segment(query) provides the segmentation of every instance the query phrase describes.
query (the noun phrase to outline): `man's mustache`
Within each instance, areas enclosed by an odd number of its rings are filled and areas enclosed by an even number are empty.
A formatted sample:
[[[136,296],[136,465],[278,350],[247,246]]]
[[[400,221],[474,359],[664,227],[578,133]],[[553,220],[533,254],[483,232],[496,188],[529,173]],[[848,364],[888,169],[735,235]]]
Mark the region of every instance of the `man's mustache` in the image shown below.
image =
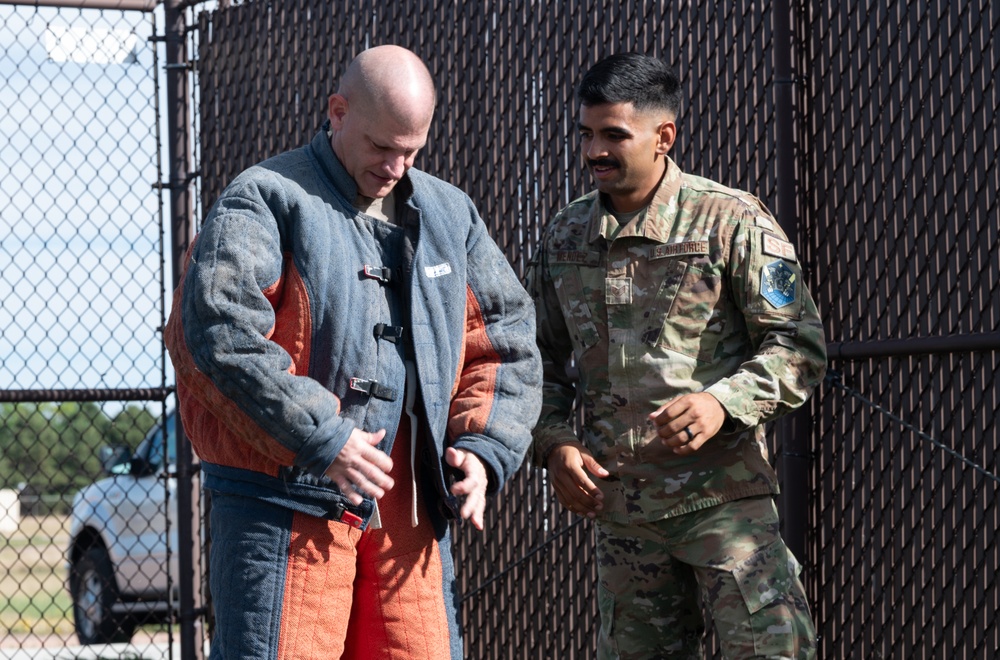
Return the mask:
[[[602,158],[598,159],[587,159],[587,163],[588,167],[619,167],[619,163],[616,159],[610,158]]]

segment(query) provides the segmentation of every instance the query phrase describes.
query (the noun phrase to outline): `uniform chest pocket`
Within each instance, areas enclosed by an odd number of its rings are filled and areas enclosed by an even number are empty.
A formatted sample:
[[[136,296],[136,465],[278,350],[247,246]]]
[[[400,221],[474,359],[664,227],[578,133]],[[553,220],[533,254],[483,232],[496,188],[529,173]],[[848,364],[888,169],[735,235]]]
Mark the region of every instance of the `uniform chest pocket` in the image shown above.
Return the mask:
[[[574,265],[561,265],[553,267],[551,275],[556,288],[563,315],[573,343],[574,353],[578,356],[599,342],[600,337],[593,313],[593,309],[601,309],[591,301],[595,293],[592,287],[586,286],[579,267]],[[598,289],[595,294],[603,296],[603,289]]]
[[[653,302],[648,311],[648,322],[641,336],[642,341],[649,345],[678,352],[703,362],[713,362],[718,344],[724,333],[727,318],[718,305],[722,292],[722,276],[717,272],[707,271],[678,259],[664,259],[656,268],[663,273],[663,278]]]

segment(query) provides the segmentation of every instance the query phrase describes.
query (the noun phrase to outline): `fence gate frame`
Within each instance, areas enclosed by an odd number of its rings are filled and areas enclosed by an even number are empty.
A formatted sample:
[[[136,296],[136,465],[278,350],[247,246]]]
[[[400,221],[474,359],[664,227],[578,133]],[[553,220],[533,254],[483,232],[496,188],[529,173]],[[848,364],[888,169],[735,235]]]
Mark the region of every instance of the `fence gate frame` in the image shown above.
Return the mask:
[[[192,130],[190,73],[193,65],[188,58],[187,41],[189,37],[186,11],[205,0],[0,0],[0,5],[150,12],[163,5],[165,24],[163,34],[153,34],[151,40],[165,43],[164,71],[153,74],[165,77],[167,106],[168,182],[155,182],[154,187],[170,191],[169,220],[171,243],[170,261],[173,265],[173,280],[167,294],[177,287],[182,260],[194,233],[194,205],[190,187],[197,174],[191,171],[192,153]],[[204,650],[199,641],[204,638],[203,621],[207,611],[202,593],[200,495],[197,464],[177,416],[177,437],[176,489],[178,517],[178,574],[175,578],[180,597],[174,615],[179,627],[180,656],[186,660],[204,658]],[[0,403],[39,402],[60,402],[137,401],[165,403],[175,392],[173,385],[158,388],[84,389],[0,389]],[[168,571],[168,590],[172,579]]]

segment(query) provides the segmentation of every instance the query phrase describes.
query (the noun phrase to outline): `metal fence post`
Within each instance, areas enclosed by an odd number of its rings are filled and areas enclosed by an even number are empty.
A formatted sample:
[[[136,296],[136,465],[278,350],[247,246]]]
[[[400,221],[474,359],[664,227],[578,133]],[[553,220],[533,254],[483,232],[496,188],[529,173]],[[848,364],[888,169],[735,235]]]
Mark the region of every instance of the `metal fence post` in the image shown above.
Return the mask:
[[[793,95],[795,84],[791,35],[792,11],[788,0],[777,0],[774,5],[774,22],[775,108],[777,179],[777,215],[791,242],[800,248],[796,176],[795,112]],[[804,562],[808,529],[809,473],[809,410],[800,410],[780,421],[776,430],[780,442],[782,495],[779,499],[785,541],[797,558]]]
[[[193,204],[190,190],[191,136],[189,65],[186,50],[187,27],[183,1],[168,0],[164,3],[165,19],[166,68],[169,174],[173,288],[179,284],[182,261],[193,235]],[[199,512],[199,494],[195,477],[193,453],[178,416],[177,425],[178,452],[177,459],[178,556],[180,647],[182,660],[203,659],[201,620],[201,548]]]

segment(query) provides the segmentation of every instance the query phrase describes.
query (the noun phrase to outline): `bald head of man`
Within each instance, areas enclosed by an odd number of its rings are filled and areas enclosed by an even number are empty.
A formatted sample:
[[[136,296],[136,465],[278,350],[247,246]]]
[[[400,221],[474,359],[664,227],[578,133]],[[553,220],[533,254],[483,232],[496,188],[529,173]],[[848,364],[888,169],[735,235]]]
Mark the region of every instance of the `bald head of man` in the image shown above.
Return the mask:
[[[367,49],[354,59],[342,77],[337,92],[329,97],[328,106],[331,145],[339,160],[356,183],[360,195],[373,199],[387,196],[413,163],[419,150],[424,147],[435,107],[436,97],[433,82],[427,68],[417,55],[401,47],[388,45]]]

